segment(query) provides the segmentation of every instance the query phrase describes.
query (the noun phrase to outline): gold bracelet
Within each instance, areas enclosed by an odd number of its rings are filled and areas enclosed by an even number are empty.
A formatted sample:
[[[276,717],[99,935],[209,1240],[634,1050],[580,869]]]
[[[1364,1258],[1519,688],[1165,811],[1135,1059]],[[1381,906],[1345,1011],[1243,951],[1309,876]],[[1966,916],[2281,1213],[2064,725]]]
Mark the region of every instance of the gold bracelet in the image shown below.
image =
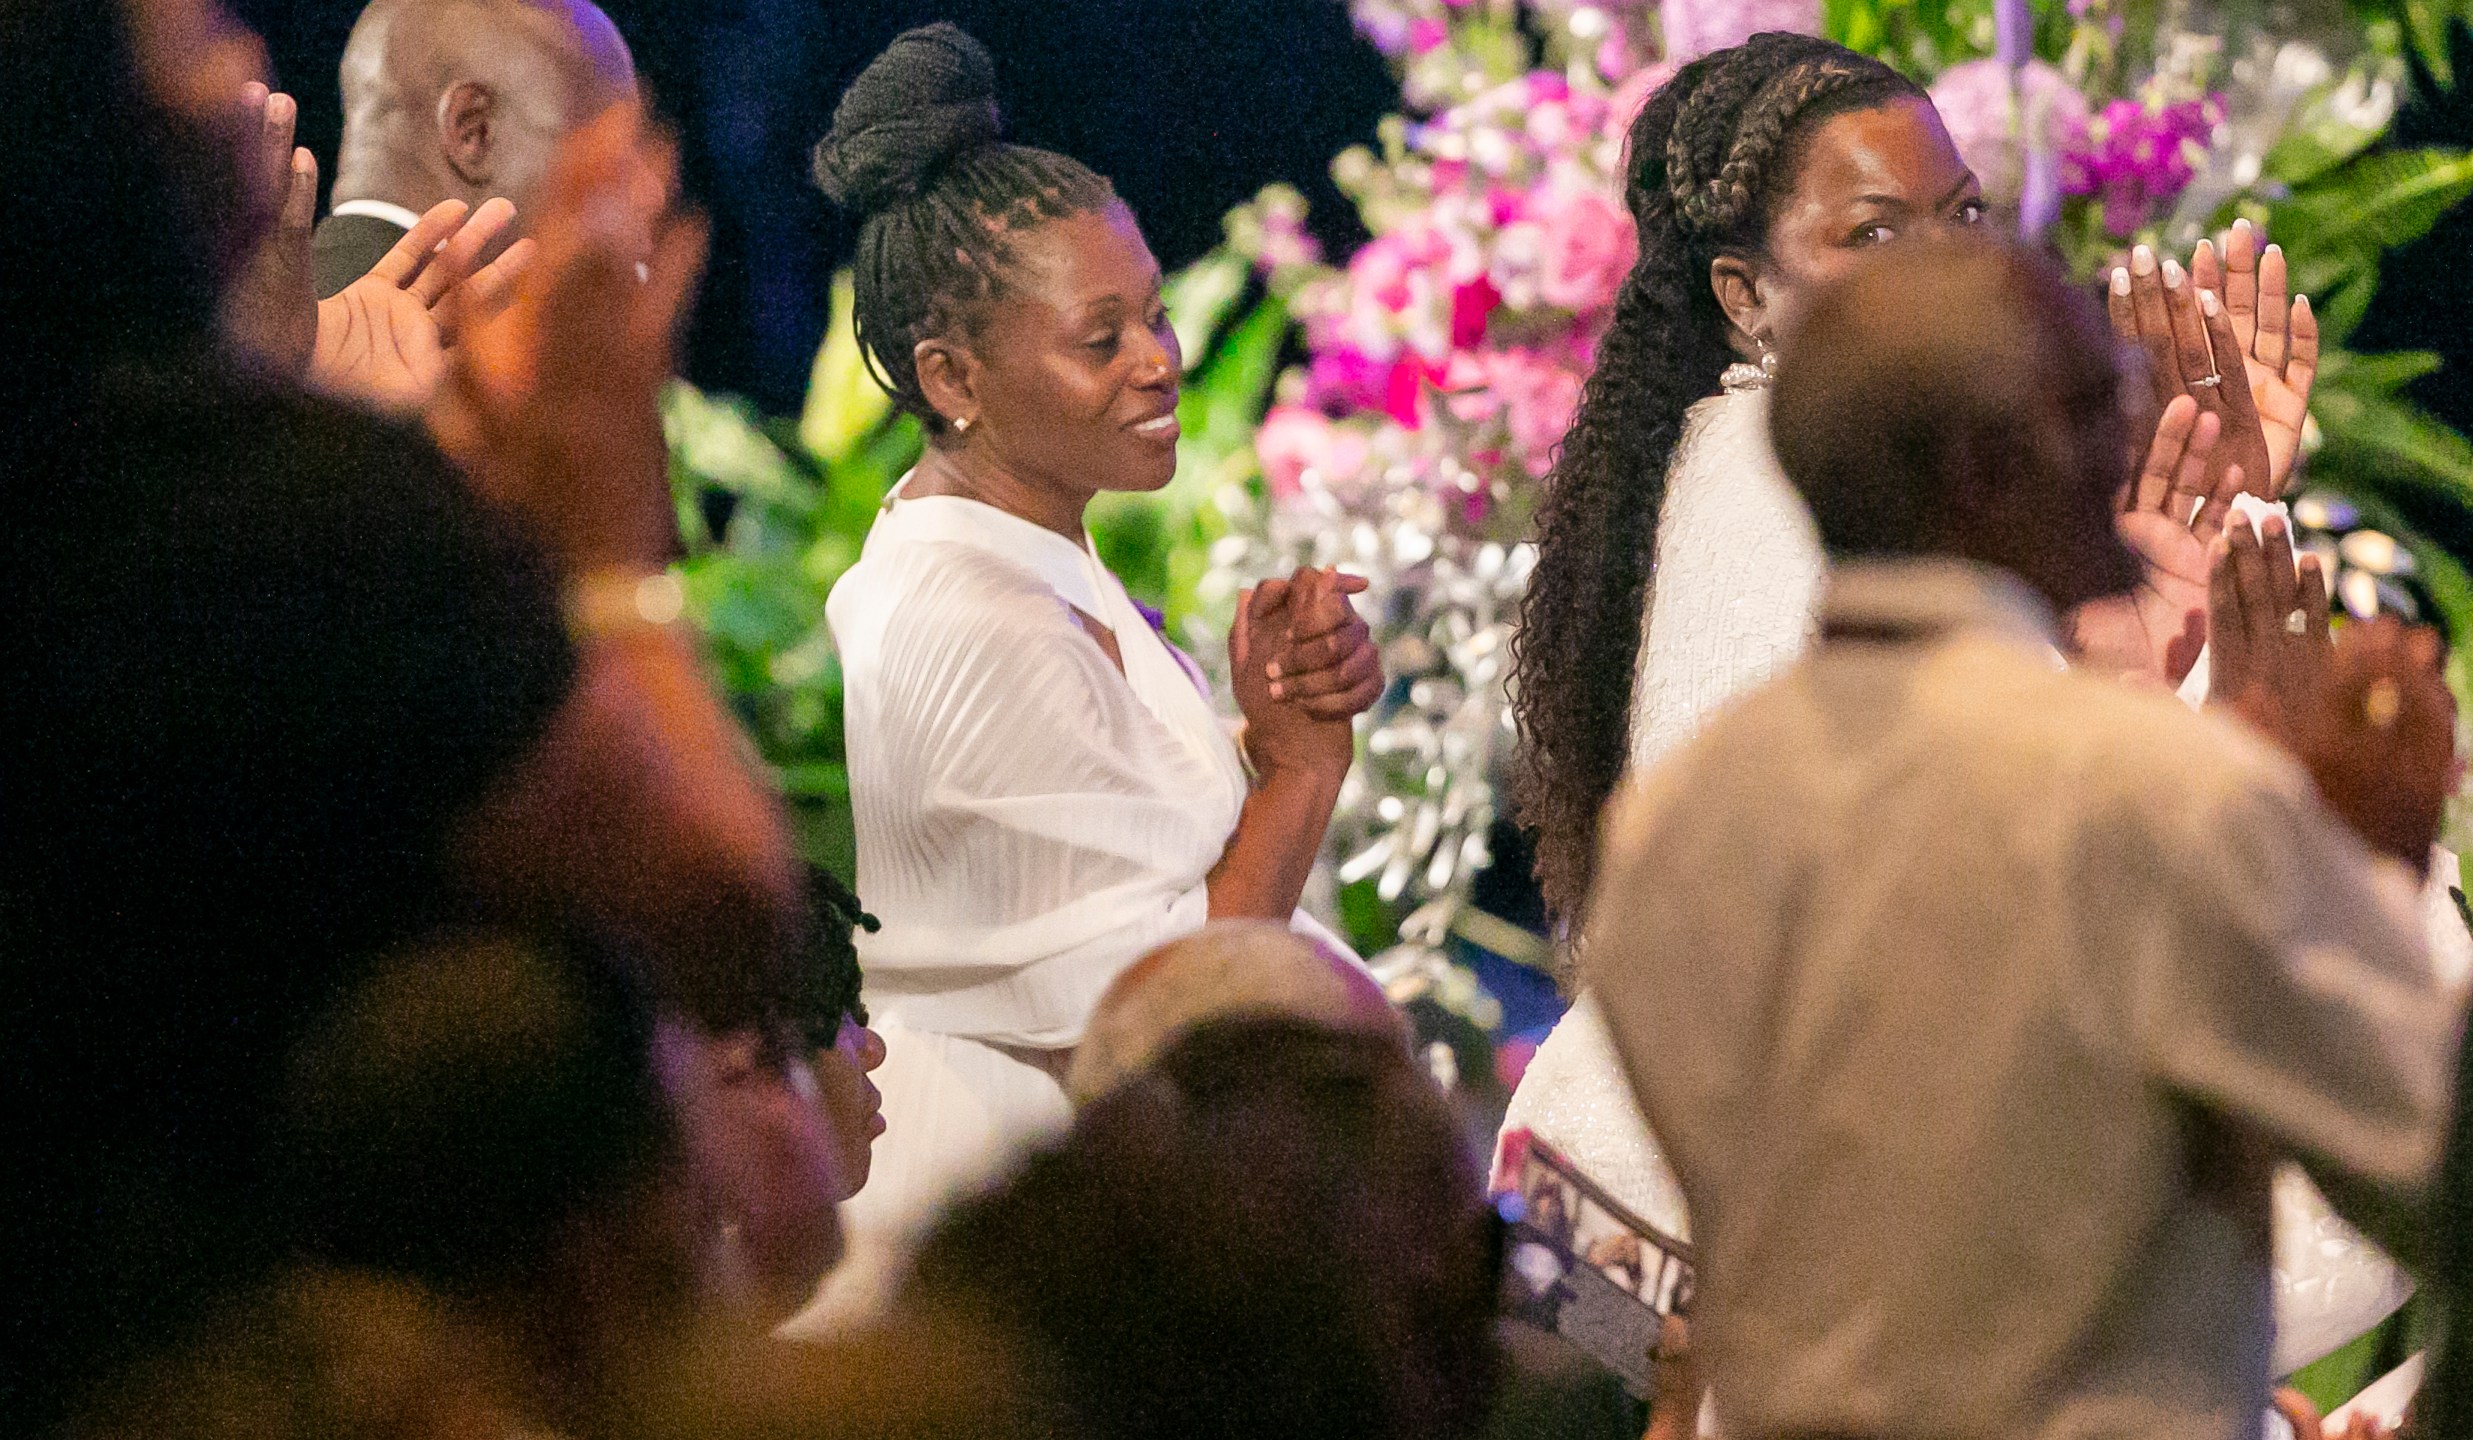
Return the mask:
[[[645,572],[625,569],[605,569],[581,576],[570,588],[565,608],[570,636],[579,641],[613,638],[634,632],[663,630],[683,617],[685,605],[684,587],[676,576],[666,571]]]

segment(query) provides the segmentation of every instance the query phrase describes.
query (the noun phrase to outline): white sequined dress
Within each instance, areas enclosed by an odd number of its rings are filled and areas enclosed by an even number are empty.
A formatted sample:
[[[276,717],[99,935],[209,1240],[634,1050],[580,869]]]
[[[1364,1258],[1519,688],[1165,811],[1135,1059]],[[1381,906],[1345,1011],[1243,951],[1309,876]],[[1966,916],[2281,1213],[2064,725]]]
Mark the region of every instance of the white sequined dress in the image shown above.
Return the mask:
[[[1657,559],[1633,705],[1631,765],[1644,768],[1687,739],[1717,710],[1794,661],[1813,632],[1826,564],[1809,514],[1779,469],[1767,439],[1767,391],[1749,388],[1695,403],[1672,461],[1658,530]],[[1533,1131],[1654,1225],[1688,1240],[1689,1228],[1679,1184],[1635,1103],[1593,998],[1584,993],[1537,1050],[1510,1102],[1503,1129]],[[2379,1322],[2411,1294],[2410,1282],[2386,1257],[2332,1212],[2297,1166],[2278,1174],[2274,1192],[2278,1375],[2338,1348]],[[2426,906],[2435,964],[2460,991],[2473,971],[2473,944],[2441,881],[2434,881]],[[2445,856],[2439,874],[2454,877],[2453,856]]]

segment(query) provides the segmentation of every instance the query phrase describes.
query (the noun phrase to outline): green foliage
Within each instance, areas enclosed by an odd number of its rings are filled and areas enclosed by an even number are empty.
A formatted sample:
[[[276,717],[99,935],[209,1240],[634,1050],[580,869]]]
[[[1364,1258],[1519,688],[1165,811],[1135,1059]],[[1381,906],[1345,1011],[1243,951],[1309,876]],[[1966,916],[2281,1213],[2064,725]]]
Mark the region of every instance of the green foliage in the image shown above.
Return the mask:
[[[889,404],[857,361],[847,281],[836,285],[834,320],[818,359],[806,413],[796,427],[760,419],[744,403],[710,398],[682,382],[664,402],[674,484],[688,553],[680,568],[691,616],[703,629],[717,677],[781,785],[809,859],[848,876],[856,866],[842,738],[842,676],[824,619],[824,601],[833,583],[853,564],[882,496],[920,453],[916,423],[889,418]],[[727,510],[718,534],[706,524],[708,509]]]
[[[2359,295],[2358,306],[2365,307],[2383,253],[2424,236],[2446,212],[2473,193],[2473,156],[2454,150],[2414,149],[2370,152],[2323,170],[2294,188],[2290,198],[2274,206],[2268,221],[2290,259],[2292,282],[2297,292],[2319,297]],[[2329,342],[2339,344],[2358,314],[2339,314],[2332,304],[2326,316]]]

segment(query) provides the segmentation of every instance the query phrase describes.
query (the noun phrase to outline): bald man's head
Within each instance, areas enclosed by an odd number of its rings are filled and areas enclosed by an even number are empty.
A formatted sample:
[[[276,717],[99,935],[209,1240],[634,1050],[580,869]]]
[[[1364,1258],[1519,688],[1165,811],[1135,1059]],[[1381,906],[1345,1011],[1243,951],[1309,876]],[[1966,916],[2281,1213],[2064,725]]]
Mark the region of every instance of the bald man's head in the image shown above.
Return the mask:
[[[559,141],[614,102],[635,96],[636,82],[630,51],[606,15],[588,0],[372,0],[356,23],[340,68],[345,121],[333,198],[380,200],[417,212],[448,198],[473,204],[501,195],[517,205],[517,229],[526,223]]]
[[[1374,1034],[1406,1043],[1402,1022],[1376,982],[1360,966],[1276,924],[1263,921],[1222,921],[1158,948],[1121,974],[1101,998],[1072,1063],[1067,1089],[1077,1105],[1097,1097],[1148,1068],[1181,1036],[1204,1021],[1231,1015],[1287,1016],[1335,1029]]]
[[[2132,460],[2116,342],[2093,300],[2040,254],[2009,244],[1971,241],[1890,245],[1818,296],[1785,346],[1772,401],[1772,435],[1781,466],[1808,502],[1829,553],[1845,559],[1942,556],[1972,560],[2010,570],[2062,609],[2133,586],[2139,571],[2114,530],[2115,502]]]

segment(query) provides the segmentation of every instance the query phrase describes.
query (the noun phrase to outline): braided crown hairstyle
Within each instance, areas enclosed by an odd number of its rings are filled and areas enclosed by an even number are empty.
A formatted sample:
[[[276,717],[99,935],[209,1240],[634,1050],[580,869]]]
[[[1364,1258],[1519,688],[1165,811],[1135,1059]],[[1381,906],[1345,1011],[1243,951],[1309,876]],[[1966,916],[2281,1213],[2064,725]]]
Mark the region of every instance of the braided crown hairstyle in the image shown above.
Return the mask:
[[[1592,878],[1598,815],[1626,763],[1634,685],[1668,466],[1690,405],[1718,391],[1720,372],[1737,358],[1711,284],[1711,263],[1721,255],[1760,256],[1776,208],[1792,188],[1801,144],[1828,117],[1923,93],[1890,67],[1822,39],[1766,32],[1686,65],[1650,98],[1629,131],[1626,196],[1639,236],[1638,260],[1620,290],[1578,413],[1546,485],[1537,518],[1540,552],[1514,649],[1515,715],[1523,743],[1514,794],[1518,815],[1537,836],[1538,875],[1548,906],[1565,919],[1577,917]]]
[[[1011,237],[1042,222],[1101,209],[1116,200],[1111,183],[1070,157],[1001,141],[992,59],[980,43],[950,23],[939,23],[903,33],[851,84],[836,108],[830,131],[813,152],[813,174],[820,187],[860,223],[855,270],[855,321],[862,354],[897,405],[939,433],[944,426],[918,385],[913,349],[924,339],[970,331],[983,306],[1001,294],[1012,262]]]

